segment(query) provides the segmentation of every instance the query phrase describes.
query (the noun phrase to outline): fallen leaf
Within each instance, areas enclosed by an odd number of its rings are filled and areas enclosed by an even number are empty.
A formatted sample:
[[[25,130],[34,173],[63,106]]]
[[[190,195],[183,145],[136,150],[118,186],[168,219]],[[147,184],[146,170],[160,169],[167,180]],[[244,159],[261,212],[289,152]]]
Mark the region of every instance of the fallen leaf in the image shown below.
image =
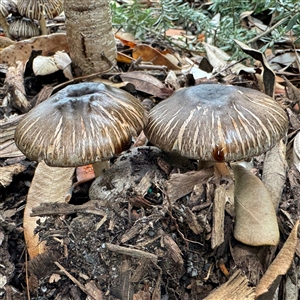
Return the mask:
[[[297,234],[299,223],[299,219],[295,224],[288,238],[280,251],[263,276],[257,286],[255,291],[257,298],[261,299],[266,299],[265,294],[272,290],[277,289],[273,285],[279,282],[278,278],[279,278],[283,275],[285,275],[289,268],[293,260],[296,249],[298,237],[297,239]]]
[[[173,70],[178,70],[182,69],[180,67],[175,65],[168,59],[162,54],[157,50],[148,45],[138,45],[133,49],[132,56],[135,59],[143,58],[141,59],[146,62],[150,62],[154,65],[166,66],[168,69]]]
[[[94,169],[93,171],[93,167],[90,163],[90,165],[82,166],[76,168],[76,171],[77,185],[91,180],[95,178]]]
[[[281,199],[283,189],[285,185],[286,179],[286,173],[288,165],[286,159],[286,146],[282,140],[273,147],[273,148],[267,151],[264,162],[263,170],[262,181],[268,189],[270,193],[275,211],[277,211],[278,206]]]
[[[127,72],[120,75],[121,79],[134,85],[136,90],[141,91],[160,98],[165,98],[169,96],[173,93],[173,90],[172,90],[168,88],[159,80],[153,76],[146,74],[142,72],[134,71],[136,72]]]
[[[288,99],[294,102],[296,104],[297,102],[299,106],[300,100],[300,93],[299,89],[295,86],[284,76],[283,77],[284,81],[285,79],[286,86],[286,90]]]
[[[0,52],[0,63],[9,65],[10,66],[15,66],[17,61],[21,61],[24,65],[27,62],[33,50],[42,50],[41,55],[47,56],[52,55],[57,51],[61,50],[68,52],[68,46],[67,41],[66,34],[62,33],[56,33],[54,34],[46,35],[34,37],[26,40],[20,41],[7,47]]]
[[[59,69],[55,62],[54,57],[41,56],[37,56],[33,61],[33,71],[36,76],[42,76],[51,74],[56,72],[60,70]]]
[[[116,59],[118,62],[130,64],[135,61],[133,58],[123,53],[119,52],[117,52],[117,57]]]
[[[7,186],[12,182],[13,176],[14,175],[16,175],[24,171],[26,168],[25,166],[19,163],[11,165],[7,166],[4,166],[0,167],[0,186],[6,187]]]
[[[263,66],[264,70],[263,69],[263,74],[264,92],[269,96],[273,98],[274,94],[275,84],[275,75],[273,71],[270,67],[264,54],[257,50],[253,49],[245,44],[237,40],[234,40],[237,45],[241,48],[243,52],[249,55],[253,58],[259,61],[260,61]]]
[[[231,72],[238,75],[241,71],[243,71],[249,73],[255,73],[255,69],[253,67],[249,67],[245,66],[241,63],[239,63],[229,62],[231,58],[229,55],[222,50],[212,45],[211,45],[204,43],[204,47],[209,61],[216,71],[219,71],[228,67],[229,67],[231,63],[232,65],[230,68]]]
[[[260,179],[251,172],[240,165],[234,165],[233,163],[232,168],[234,172],[235,182],[235,192],[234,190],[236,216],[234,232],[234,237],[239,241],[245,244],[253,246],[271,245],[276,246],[279,241],[279,232],[276,214],[269,191],[267,189]]]
[[[50,167],[41,161],[37,166],[27,197],[27,201],[24,212],[24,218],[23,223],[25,240],[28,252],[31,259],[44,252],[45,250],[45,242],[40,242],[38,235],[34,233],[36,226],[38,221],[43,219],[39,217],[31,217],[30,215],[34,207],[39,205],[42,203],[61,202],[65,202],[65,197],[69,190],[72,184],[72,176],[74,172],[75,168],[64,168]]]
[[[134,36],[132,34],[128,33],[125,33],[119,32],[115,34],[115,37],[123,43],[123,45],[129,47],[131,49],[135,47],[136,46],[136,42],[134,40]]]
[[[294,139],[293,150],[293,164],[295,165],[299,172],[300,172],[300,133],[299,131]]]

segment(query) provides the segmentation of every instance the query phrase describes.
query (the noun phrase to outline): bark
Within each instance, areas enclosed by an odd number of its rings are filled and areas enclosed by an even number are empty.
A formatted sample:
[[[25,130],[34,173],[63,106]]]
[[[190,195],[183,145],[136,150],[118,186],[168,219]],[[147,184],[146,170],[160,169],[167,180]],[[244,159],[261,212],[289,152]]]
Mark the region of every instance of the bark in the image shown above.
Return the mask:
[[[76,76],[92,74],[92,73],[104,71],[110,67],[109,61],[114,62],[116,55],[116,47],[114,37],[112,30],[111,15],[110,11],[109,0],[64,0],[64,8],[66,19],[66,29],[70,51],[70,55],[72,59]],[[102,58],[102,52],[107,59]]]

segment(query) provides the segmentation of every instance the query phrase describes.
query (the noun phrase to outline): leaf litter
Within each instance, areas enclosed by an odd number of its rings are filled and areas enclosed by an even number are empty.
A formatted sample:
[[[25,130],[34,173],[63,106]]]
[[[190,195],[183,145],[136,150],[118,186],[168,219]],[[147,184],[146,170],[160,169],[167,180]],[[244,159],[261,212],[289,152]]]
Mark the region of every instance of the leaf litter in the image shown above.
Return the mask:
[[[1,274],[1,289],[14,295],[14,299],[25,299],[25,282],[28,275],[28,287],[33,296],[60,299],[65,295],[87,299],[85,295],[94,299],[225,299],[249,299],[260,298],[264,292],[270,298],[279,285],[279,278],[287,281],[287,269],[296,277],[300,267],[292,263],[295,253],[299,257],[300,250],[297,238],[297,220],[299,216],[300,197],[298,137],[295,132],[287,141],[287,157],[294,157],[294,162],[285,161],[285,154],[281,147],[277,152],[254,158],[254,171],[262,178],[271,195],[274,207],[278,207],[277,216],[281,232],[280,247],[244,245],[233,238],[235,214],[232,192],[233,181],[215,176],[212,169],[198,171],[196,162],[163,153],[158,149],[147,146],[128,151],[112,162],[112,166],[102,178],[97,178],[92,182],[78,176],[78,185],[71,169],[58,170],[43,170],[44,174],[40,175],[39,168],[46,168],[25,160],[1,155],[1,174],[8,172],[8,177],[1,177],[1,213],[0,238],[2,263],[4,270]],[[187,86],[221,77],[223,82],[253,87],[259,87],[259,80],[252,74],[258,69],[235,62],[230,63],[220,50],[206,44],[207,58],[213,68],[198,79],[181,70],[191,70],[190,74],[196,74],[195,68],[202,71],[198,65],[183,57],[169,57],[151,46],[144,44],[136,44],[131,41],[132,59],[126,62],[134,65],[130,72],[102,75],[107,78],[120,78],[133,86],[133,92],[141,99],[149,97],[153,105],[170,95],[174,91],[163,82],[169,72],[176,75],[173,87]],[[31,50],[42,50],[44,55],[52,55],[57,51],[68,51],[64,34],[29,39],[4,48],[0,56],[3,63],[12,68],[8,73],[6,85],[19,90],[3,95],[1,114],[8,120],[14,112],[24,112],[34,106],[36,99],[28,94],[20,79],[30,66]],[[29,213],[24,214],[25,197],[28,198],[25,210],[30,209],[36,218],[48,216],[32,224],[31,231],[40,236],[35,245],[46,243],[46,251],[31,259],[26,263],[28,274],[23,269],[25,242],[30,253],[29,242],[35,242],[31,237],[24,240]],[[268,71],[264,73],[262,83],[268,83],[266,90],[268,94],[273,94],[274,81],[273,72],[263,55],[237,42],[244,51],[260,61]],[[299,115],[293,104],[297,102],[296,98],[278,94],[274,94],[283,107],[292,109],[289,114],[299,121]],[[0,123],[1,143],[13,142],[9,132],[14,130],[15,124]],[[291,64],[284,55],[278,56],[269,64]],[[298,89],[289,82],[286,87],[292,96],[297,94]],[[255,215],[260,207],[252,211],[251,195],[242,195],[250,202],[249,211]],[[71,204],[65,203],[65,195],[72,189]],[[291,280],[290,285],[294,287],[298,283]],[[250,188],[257,189],[260,183]],[[16,62],[16,55],[22,63]],[[262,235],[267,232],[257,232]]]

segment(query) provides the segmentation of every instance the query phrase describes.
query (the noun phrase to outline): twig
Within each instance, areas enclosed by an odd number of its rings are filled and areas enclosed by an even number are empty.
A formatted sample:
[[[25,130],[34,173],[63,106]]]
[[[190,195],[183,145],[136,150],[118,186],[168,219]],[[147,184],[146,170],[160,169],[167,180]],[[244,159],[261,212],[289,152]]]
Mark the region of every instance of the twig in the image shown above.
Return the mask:
[[[54,262],[54,263],[68,278],[75,284],[85,293],[91,297],[92,299],[96,300],[96,299],[81,283],[74,277],[61,265],[57,262]]]
[[[32,299],[30,297],[29,285],[28,270],[28,260],[27,251],[25,251],[25,270],[26,282],[26,286],[27,296],[28,300]]]
[[[106,73],[110,71],[115,68],[116,65],[112,65],[110,68],[104,71],[98,72],[88,75],[77,77],[66,82],[64,82],[53,87],[53,89],[52,93],[56,92],[56,91],[61,89],[65,87],[70,84],[75,83],[89,79],[93,78]]]
[[[107,243],[105,244],[108,250],[116,252],[122,254],[137,258],[147,258],[151,260],[152,262],[156,264],[158,259],[157,255],[147,252],[140,250],[125,247],[109,243]]]
[[[268,34],[272,32],[275,29],[285,22],[288,18],[288,17],[285,18],[279,21],[271,27],[259,35],[247,41],[246,44],[252,43],[258,40],[262,37],[263,37]]]

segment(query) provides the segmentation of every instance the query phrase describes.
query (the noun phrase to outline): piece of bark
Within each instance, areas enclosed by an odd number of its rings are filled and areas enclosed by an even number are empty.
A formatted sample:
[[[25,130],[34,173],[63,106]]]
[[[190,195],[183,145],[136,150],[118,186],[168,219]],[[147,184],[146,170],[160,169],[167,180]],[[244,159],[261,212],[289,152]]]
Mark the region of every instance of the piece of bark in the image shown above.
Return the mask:
[[[181,269],[183,265],[184,261],[183,263],[182,253],[179,247],[175,241],[168,235],[166,235],[163,237],[164,245],[166,248],[169,255],[176,264]]]
[[[227,282],[223,284],[218,288],[212,291],[204,300],[242,300],[240,299],[246,300],[255,299],[255,295],[254,288],[249,287],[248,285],[248,281],[247,277],[242,275],[240,270],[238,270],[231,276]]]
[[[138,262],[140,263],[138,267],[134,269],[130,280],[133,283],[138,283],[143,277],[145,275],[150,264],[150,260],[148,259],[143,259]]]
[[[26,168],[25,166],[19,163],[11,165],[0,167],[0,186],[6,187],[7,186],[11,183],[13,179],[13,175],[16,175],[24,171]]]
[[[76,213],[94,214],[102,216],[106,215],[105,209],[101,209],[103,202],[102,204],[100,200],[94,201],[96,200],[91,200],[86,203],[81,205],[74,205],[66,203],[57,203],[59,202],[51,203],[42,203],[38,206],[32,208],[32,212],[30,216],[47,216],[64,215],[68,215]]]
[[[108,250],[118,253],[141,259],[149,259],[154,263],[156,264],[158,260],[158,259],[157,255],[145,251],[129,248],[125,247],[109,243],[107,243],[105,244]]]
[[[167,194],[171,203],[173,203],[177,200],[186,195],[192,192],[195,185],[205,181],[210,177],[213,175],[213,169],[203,169],[205,170],[187,172],[182,174],[180,174],[176,173],[171,175],[169,180],[167,182]]]
[[[128,257],[121,260],[119,266],[119,275],[114,282],[111,288],[112,295],[120,299],[132,299],[134,291],[133,290],[133,285],[130,279],[131,279],[131,267],[132,269],[131,262],[131,261]]]
[[[25,157],[22,152],[18,149],[13,139],[11,140],[9,140],[1,144],[0,145],[0,158],[8,158],[19,157],[24,156],[25,159]]]
[[[197,219],[197,216],[193,213],[191,209],[187,207],[185,207],[184,211],[186,215],[186,222],[187,222],[189,227],[195,234],[199,234],[203,232],[204,229],[202,228]]]
[[[25,68],[25,66],[22,62],[18,61],[20,62],[16,62],[16,66],[9,66],[6,74],[5,85],[7,89],[7,93],[6,97],[8,101],[9,104],[23,113],[24,113],[28,112],[31,108],[31,103],[27,100],[24,85],[24,81],[23,76]]]
[[[10,140],[14,138],[14,135],[15,129],[17,125],[24,117],[24,115],[14,115],[16,116],[12,116],[7,119],[0,120],[0,144],[4,143],[6,141]]]
[[[215,189],[215,193],[213,209],[213,225],[212,230],[211,245],[212,249],[213,249],[222,244],[224,240],[224,221],[225,213],[226,191],[226,186],[224,185],[220,185]]]

